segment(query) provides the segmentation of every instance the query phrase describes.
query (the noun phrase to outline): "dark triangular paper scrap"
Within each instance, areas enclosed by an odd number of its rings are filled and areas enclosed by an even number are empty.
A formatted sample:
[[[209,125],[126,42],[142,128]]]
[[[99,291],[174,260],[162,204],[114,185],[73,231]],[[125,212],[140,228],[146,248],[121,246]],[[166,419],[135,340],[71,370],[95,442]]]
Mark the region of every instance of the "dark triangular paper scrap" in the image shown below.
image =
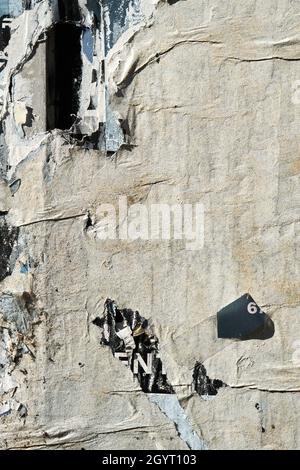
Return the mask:
[[[273,337],[275,329],[274,324],[268,315],[263,312],[254,300],[248,293],[244,295],[218,312],[217,316],[218,338],[248,340],[252,339],[265,340]]]

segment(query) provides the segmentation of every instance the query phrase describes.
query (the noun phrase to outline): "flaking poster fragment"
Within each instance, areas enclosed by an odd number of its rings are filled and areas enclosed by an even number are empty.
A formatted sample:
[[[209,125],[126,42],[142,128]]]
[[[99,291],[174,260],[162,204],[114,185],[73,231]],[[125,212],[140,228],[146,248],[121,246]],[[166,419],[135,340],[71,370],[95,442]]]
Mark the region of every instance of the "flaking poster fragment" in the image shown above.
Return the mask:
[[[147,320],[141,316],[139,312],[127,308],[123,309],[119,309],[115,301],[107,299],[105,303],[104,317],[94,319],[94,324],[103,328],[102,344],[109,346],[114,356],[120,360],[131,369],[133,374],[138,380],[138,381],[144,393],[174,394],[174,390],[168,380],[160,355],[158,338],[152,333]]]

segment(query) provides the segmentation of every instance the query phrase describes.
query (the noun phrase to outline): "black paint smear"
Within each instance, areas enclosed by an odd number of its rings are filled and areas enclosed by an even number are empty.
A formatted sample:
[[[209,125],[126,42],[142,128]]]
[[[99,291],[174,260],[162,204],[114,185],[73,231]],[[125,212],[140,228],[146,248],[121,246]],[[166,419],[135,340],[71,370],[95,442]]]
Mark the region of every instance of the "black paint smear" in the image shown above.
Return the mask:
[[[249,294],[246,294],[218,312],[217,316],[218,328],[218,337],[221,338],[247,340],[265,340],[273,337],[275,330],[274,324],[270,317],[264,313]]]
[[[127,326],[131,329],[134,341],[134,348],[130,366],[132,372],[134,373],[134,358],[136,354],[139,354],[147,365],[147,355],[152,354],[152,374],[147,374],[139,365],[137,374],[136,376],[143,391],[147,393],[174,394],[174,390],[168,381],[167,377],[163,372],[163,367],[161,359],[157,356],[159,353],[159,343],[158,338],[151,333],[148,328],[148,321],[137,312],[130,309],[119,309],[114,301],[108,299],[105,303],[104,318],[97,318],[92,322],[96,325],[107,330],[108,334],[108,339],[103,335],[101,343],[110,347],[113,354],[120,353],[126,353],[126,349],[124,341],[116,334]]]
[[[218,394],[218,390],[223,387],[228,386],[220,380],[216,379],[212,380],[208,377],[207,372],[203,364],[198,361],[195,365],[193,375],[193,382],[195,390],[200,396],[206,396],[204,395],[214,396]]]
[[[11,275],[10,257],[11,257],[14,245],[18,238],[19,230],[18,228],[9,226],[6,221],[5,217],[0,217],[0,283],[7,277]]]

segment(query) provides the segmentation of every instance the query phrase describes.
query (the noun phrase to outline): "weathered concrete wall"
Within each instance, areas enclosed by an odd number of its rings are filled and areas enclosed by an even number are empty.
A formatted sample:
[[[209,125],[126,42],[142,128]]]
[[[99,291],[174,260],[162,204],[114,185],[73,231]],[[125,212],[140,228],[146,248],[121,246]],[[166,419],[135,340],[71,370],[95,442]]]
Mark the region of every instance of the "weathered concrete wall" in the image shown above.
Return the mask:
[[[1,135],[0,234],[0,448],[173,449],[201,448],[218,449],[300,449],[300,384],[299,249],[300,163],[299,156],[300,4],[291,0],[206,0],[132,0],[116,2],[96,1],[62,2],[40,0],[0,12],[9,25],[11,37],[8,44],[2,41],[0,72],[2,131]],[[194,250],[187,249],[186,240],[160,240],[104,239],[102,229],[107,223],[102,204],[111,204],[118,208],[120,197],[127,196],[128,207],[138,203],[150,210],[152,204],[202,204],[204,209],[204,247]],[[60,71],[56,55],[49,50],[50,33],[57,22],[82,27],[80,69],[73,68],[71,108],[77,110],[69,129],[52,129],[46,115],[55,102],[58,109],[66,96],[52,94]],[[274,329],[260,339],[219,337],[217,312],[249,291]],[[143,349],[152,337],[161,357],[152,366],[161,372],[162,363],[173,393],[156,393],[110,352],[116,353],[113,336],[131,357],[137,344]],[[106,300],[115,298],[119,311],[102,313]],[[125,309],[138,310],[143,319],[135,326]]]

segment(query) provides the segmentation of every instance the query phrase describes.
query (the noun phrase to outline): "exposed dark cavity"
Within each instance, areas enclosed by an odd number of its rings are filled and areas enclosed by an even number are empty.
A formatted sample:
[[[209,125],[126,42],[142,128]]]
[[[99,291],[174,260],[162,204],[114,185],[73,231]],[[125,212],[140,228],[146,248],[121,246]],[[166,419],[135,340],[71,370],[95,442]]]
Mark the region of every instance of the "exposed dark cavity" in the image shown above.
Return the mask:
[[[142,389],[146,393],[174,394],[173,388],[168,381],[162,362],[159,355],[159,342],[157,337],[151,333],[148,325],[148,321],[140,315],[138,311],[134,311],[130,309],[119,309],[114,301],[108,299],[105,303],[104,318],[96,318],[93,323],[103,329],[103,333],[101,343],[110,347],[114,356],[127,363],[133,373],[137,378]]]
[[[213,396],[217,395],[220,388],[227,387],[222,381],[217,379],[213,379],[213,380],[208,377],[206,369],[202,363],[198,362],[195,365],[193,375],[193,382],[195,390],[200,396]]]
[[[79,110],[79,94],[82,78],[81,38],[83,31],[83,27],[68,23],[57,23],[47,34],[46,59],[47,91],[46,95],[47,105],[47,131],[55,129],[67,130],[71,128],[75,121]]]
[[[79,22],[81,19],[81,14],[78,2],[78,0],[58,0],[58,5],[59,15],[60,21],[66,22],[67,21]]]
[[[169,5],[173,5],[178,2],[183,0],[167,0],[167,2]]]
[[[18,238],[19,233],[19,229],[15,227],[9,226],[6,221],[5,217],[0,217],[0,282],[4,280],[8,276],[12,274],[11,264],[10,260],[13,250]]]
[[[249,294],[246,294],[240,298],[219,311],[217,315],[218,331],[218,337],[221,338],[248,340],[264,340],[272,338],[274,336],[275,328],[274,323],[268,315],[264,313]]]

